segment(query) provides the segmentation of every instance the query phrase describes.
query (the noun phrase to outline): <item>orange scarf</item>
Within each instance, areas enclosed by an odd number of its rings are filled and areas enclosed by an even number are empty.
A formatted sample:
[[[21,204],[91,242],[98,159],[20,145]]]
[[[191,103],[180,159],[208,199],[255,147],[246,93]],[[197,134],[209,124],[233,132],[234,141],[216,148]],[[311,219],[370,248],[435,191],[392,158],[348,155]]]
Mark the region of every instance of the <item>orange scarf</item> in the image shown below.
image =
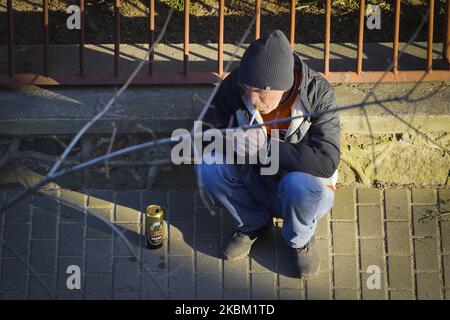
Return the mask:
[[[267,114],[261,114],[262,118],[265,122],[281,118],[290,117],[291,115],[291,108],[295,100],[297,95],[300,82],[300,76],[301,74],[300,69],[294,69],[294,88],[289,96],[283,103],[279,104],[277,108]],[[286,122],[281,122],[268,125],[265,125],[268,135],[271,135],[271,129],[279,129],[280,134],[280,138],[284,139],[285,134],[290,125],[290,121],[284,121]]]

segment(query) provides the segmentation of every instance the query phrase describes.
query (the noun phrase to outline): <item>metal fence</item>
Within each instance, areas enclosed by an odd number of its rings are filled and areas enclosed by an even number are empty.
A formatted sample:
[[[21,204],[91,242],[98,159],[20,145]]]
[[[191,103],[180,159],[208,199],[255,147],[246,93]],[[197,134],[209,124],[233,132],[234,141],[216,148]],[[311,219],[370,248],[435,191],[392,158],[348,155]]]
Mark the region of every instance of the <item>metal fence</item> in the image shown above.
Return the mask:
[[[364,27],[365,0],[360,0],[359,27],[356,62],[354,70],[339,72],[330,71],[330,56],[331,0],[325,0],[325,36],[322,74],[331,82],[335,83],[344,82],[375,82],[379,81],[388,82],[413,81],[450,81],[450,75],[449,67],[450,61],[450,0],[446,0],[444,35],[442,57],[446,69],[433,69],[433,35],[435,4],[435,0],[429,0],[429,9],[426,66],[426,70],[398,70],[400,15],[401,0],[395,0],[395,28],[392,53],[392,68],[387,74],[384,70],[376,71],[364,71],[363,66]],[[7,0],[8,38],[8,73],[0,73],[0,85],[34,84],[39,85],[117,85],[125,82],[129,74],[121,71],[120,64],[120,12],[121,0],[115,0],[115,12],[114,74],[90,74],[86,72],[85,63],[85,27],[84,23],[85,7],[85,0],[79,0],[80,14],[79,49],[79,73],[75,75],[69,74],[49,74],[49,0],[43,0],[43,74],[33,73],[16,73],[14,69],[15,51],[13,22],[14,18],[12,0]],[[223,48],[225,19],[224,14],[225,5],[223,0],[219,0],[219,11],[218,18],[219,26],[217,58],[217,69],[209,72],[189,72],[189,32],[190,0],[184,0],[184,28],[183,69],[178,72],[159,72],[155,69],[154,52],[149,54],[148,72],[139,75],[134,79],[133,84],[211,84],[216,82],[219,77],[223,77],[227,75],[224,71]],[[148,24],[149,36],[149,48],[154,43],[155,35],[155,0],[149,0]],[[295,15],[296,0],[291,0],[290,8],[290,32],[289,37],[291,46],[294,46],[296,20]],[[261,0],[255,0],[255,38],[260,37],[261,17]]]

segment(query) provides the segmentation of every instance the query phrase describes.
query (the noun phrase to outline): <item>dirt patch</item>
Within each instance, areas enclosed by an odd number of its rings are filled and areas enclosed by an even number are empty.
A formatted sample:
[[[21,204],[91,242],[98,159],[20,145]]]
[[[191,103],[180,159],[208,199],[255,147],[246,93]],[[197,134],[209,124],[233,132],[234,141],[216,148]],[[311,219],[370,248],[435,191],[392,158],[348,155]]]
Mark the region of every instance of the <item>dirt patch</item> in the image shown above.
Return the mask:
[[[344,185],[362,181],[361,172],[375,185],[402,186],[443,186],[449,184],[450,164],[450,157],[448,153],[450,146],[448,133],[428,133],[426,137],[420,135],[408,133],[398,133],[386,135],[378,135],[372,138],[368,135],[343,135],[341,142],[341,154],[345,155],[344,159],[350,158],[351,161],[341,161],[340,169],[345,175],[340,177],[340,182]],[[354,172],[355,180],[348,173],[348,169]]]
[[[448,155],[441,150],[427,148],[423,146],[410,145],[405,143],[402,143],[395,146],[389,155],[386,157],[381,166],[378,166],[376,174],[371,175],[372,178],[390,184],[406,185],[413,184],[417,186],[436,185],[445,185],[448,179],[450,159]]]

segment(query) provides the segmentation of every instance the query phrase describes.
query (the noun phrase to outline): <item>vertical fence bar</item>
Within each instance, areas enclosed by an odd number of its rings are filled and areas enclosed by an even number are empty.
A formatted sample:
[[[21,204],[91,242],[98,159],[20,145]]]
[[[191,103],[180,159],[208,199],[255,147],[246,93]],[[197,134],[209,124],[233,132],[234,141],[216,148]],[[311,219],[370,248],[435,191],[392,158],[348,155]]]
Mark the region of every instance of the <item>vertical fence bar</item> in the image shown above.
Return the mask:
[[[154,26],[155,22],[154,15],[155,9],[154,4],[154,0],[150,0],[149,5],[149,51],[152,46],[153,46],[154,42]],[[154,50],[151,52],[149,52],[149,74],[152,75],[154,71]]]
[[[117,78],[119,75],[119,68],[120,48],[120,8],[121,4],[120,0],[115,0],[115,34],[114,55],[114,73]]]
[[[292,48],[294,49],[295,35],[295,23],[296,5],[296,0],[291,0],[290,17],[290,43]]]
[[[255,14],[256,18],[255,21],[255,40],[260,38],[260,31],[261,13],[261,0],[256,0],[255,7]]]
[[[43,0],[43,52],[43,63],[44,75],[48,77],[48,55],[49,35],[48,29],[49,15],[48,17],[49,4],[48,0]]]
[[[330,34],[331,14],[331,0],[326,0],[325,21],[325,33],[324,54],[324,73],[326,76],[329,72],[330,58]]]
[[[190,6],[190,0],[185,0],[184,3],[185,3],[184,10],[184,46],[183,67],[183,71],[185,75],[189,72],[188,66],[189,60],[189,26]]]
[[[12,77],[14,76],[14,38],[13,17],[13,9],[12,0],[7,0],[7,4],[8,24],[8,33],[9,37],[8,48],[8,60],[9,76]]]
[[[428,30],[427,51],[427,71],[430,72],[432,71],[433,57],[433,36],[434,16],[434,0],[429,0],[429,9]]]
[[[85,36],[85,26],[84,22],[85,16],[84,17],[85,11],[85,0],[81,0],[79,1],[80,7],[80,35],[79,56],[79,65],[80,75],[83,76],[85,75],[84,64],[84,56]]]
[[[360,0],[360,4],[359,25],[358,45],[357,60],[357,73],[359,76],[362,72],[362,68],[363,50],[364,25],[365,21],[364,19],[365,7],[365,0]]]
[[[443,51],[442,56],[447,68],[449,68],[450,66],[450,0],[447,0],[446,3],[445,24],[444,36],[443,45]]]
[[[223,70],[223,51],[224,31],[224,0],[219,0],[219,31],[218,52],[218,73],[221,77],[222,76]]]
[[[392,71],[396,76],[398,72],[398,53],[399,37],[400,17],[400,12],[401,0],[396,0],[395,9],[395,21],[394,32],[393,53],[393,67]]]

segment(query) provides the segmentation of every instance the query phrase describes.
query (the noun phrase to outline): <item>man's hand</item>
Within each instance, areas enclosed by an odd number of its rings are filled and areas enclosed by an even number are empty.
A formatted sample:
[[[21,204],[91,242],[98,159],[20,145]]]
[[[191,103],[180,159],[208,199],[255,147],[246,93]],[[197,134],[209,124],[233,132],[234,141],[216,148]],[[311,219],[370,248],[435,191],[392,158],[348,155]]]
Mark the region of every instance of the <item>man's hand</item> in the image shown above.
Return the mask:
[[[234,142],[233,144],[235,152],[240,156],[243,157],[248,154],[249,156],[253,156],[257,154],[258,150],[265,144],[266,138],[264,131],[260,126],[256,128],[252,128],[244,131],[240,130],[237,130],[234,135]]]

